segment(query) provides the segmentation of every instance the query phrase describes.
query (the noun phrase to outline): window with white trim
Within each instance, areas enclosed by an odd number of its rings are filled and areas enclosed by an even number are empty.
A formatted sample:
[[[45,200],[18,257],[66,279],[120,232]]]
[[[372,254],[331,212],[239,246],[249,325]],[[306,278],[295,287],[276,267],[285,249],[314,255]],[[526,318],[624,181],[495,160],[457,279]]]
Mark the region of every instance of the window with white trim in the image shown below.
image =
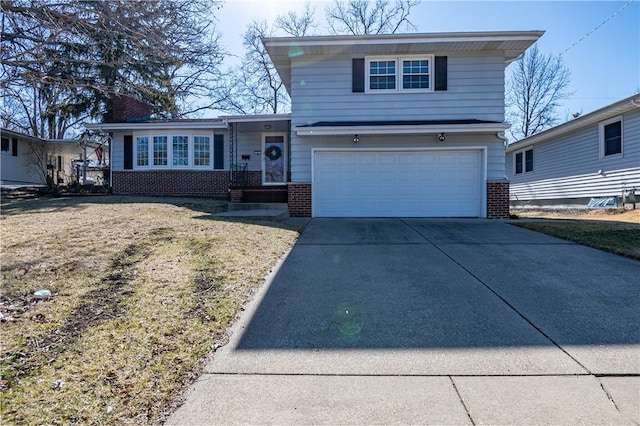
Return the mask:
[[[514,154],[514,158],[515,174],[520,174],[524,173],[533,172],[534,166],[534,159],[533,148],[525,150],[519,151]]]
[[[140,136],[136,138],[136,165],[140,167],[144,167],[149,166],[149,136]]]
[[[189,166],[189,140],[188,136],[172,136],[172,164],[175,166]]]
[[[168,165],[168,140],[167,136],[153,136],[153,166],[164,166]]]
[[[185,168],[212,169],[214,164],[214,153],[213,134],[192,134],[188,133],[164,134],[140,134],[134,134],[134,147],[133,151],[134,169],[176,169]]]
[[[600,155],[601,159],[610,156],[621,155],[623,151],[622,119],[622,116],[618,116],[605,121],[599,124]]]
[[[425,59],[412,60],[402,60],[403,82],[403,89],[430,89],[430,83],[429,60]]]
[[[366,92],[391,91],[433,91],[433,73],[431,72],[433,61],[433,55],[420,56],[378,57],[366,58],[366,70],[367,74],[366,83]]]
[[[396,61],[389,61],[383,60],[381,61],[369,61],[369,90],[396,90]]]
[[[211,162],[211,138],[207,136],[194,136],[194,166],[210,166]]]

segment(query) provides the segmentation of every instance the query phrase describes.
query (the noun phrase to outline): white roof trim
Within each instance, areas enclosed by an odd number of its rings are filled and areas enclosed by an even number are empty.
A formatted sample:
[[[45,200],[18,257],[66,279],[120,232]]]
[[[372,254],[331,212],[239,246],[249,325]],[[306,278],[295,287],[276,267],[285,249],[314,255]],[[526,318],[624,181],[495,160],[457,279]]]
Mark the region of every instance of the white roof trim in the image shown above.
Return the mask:
[[[228,116],[223,116],[219,119],[229,122],[239,123],[244,122],[249,122],[272,121],[286,121],[290,120],[290,114],[270,114],[266,115],[250,115]]]
[[[227,121],[213,120],[211,121],[187,121],[183,122],[179,121],[157,122],[147,122],[115,123],[90,123],[84,124],[84,127],[91,130],[160,130],[183,129],[228,129]]]
[[[442,43],[451,42],[455,43],[464,42],[487,42],[506,41],[529,40],[535,41],[543,35],[545,31],[518,31],[516,32],[472,33],[459,32],[461,33],[449,32],[443,33],[382,35],[350,36],[282,37],[263,38],[263,42],[266,46],[281,47],[285,47],[293,45],[300,46],[329,46],[352,45],[356,42],[360,45],[370,45],[427,43],[432,42]]]
[[[389,135],[432,134],[444,133],[457,134],[480,133],[497,133],[502,132],[510,126],[506,124],[491,124],[470,124],[448,125],[397,125],[375,126],[325,126],[312,128],[308,127],[295,127],[296,134],[299,136],[326,136],[349,135]]]
[[[572,120],[556,126],[508,145],[506,151],[508,153],[525,148],[536,143],[545,142],[552,138],[561,136],[588,125],[591,125],[631,110],[640,106],[640,95],[634,95]]]

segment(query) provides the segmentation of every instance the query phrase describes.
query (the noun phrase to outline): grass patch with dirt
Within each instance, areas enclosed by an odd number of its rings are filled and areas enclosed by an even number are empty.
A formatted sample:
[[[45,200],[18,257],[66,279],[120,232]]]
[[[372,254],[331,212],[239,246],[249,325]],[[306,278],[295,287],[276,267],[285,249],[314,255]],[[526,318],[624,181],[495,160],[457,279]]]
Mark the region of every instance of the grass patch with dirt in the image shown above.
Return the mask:
[[[613,210],[524,210],[516,211],[518,218],[527,219],[537,219],[534,221],[512,222],[515,225],[587,246],[635,259],[640,260],[640,210],[633,211]]]
[[[0,408],[3,424],[152,424],[158,422],[178,401],[187,385],[199,374],[203,361],[215,345],[224,344],[229,327],[264,277],[298,237],[297,230],[282,224],[213,220],[211,213],[225,209],[224,202],[197,199],[106,196],[74,198],[40,198],[28,200],[3,200],[0,223],[2,241],[0,311],[5,317],[0,326]],[[53,297],[39,302],[33,301],[33,291],[50,289]]]

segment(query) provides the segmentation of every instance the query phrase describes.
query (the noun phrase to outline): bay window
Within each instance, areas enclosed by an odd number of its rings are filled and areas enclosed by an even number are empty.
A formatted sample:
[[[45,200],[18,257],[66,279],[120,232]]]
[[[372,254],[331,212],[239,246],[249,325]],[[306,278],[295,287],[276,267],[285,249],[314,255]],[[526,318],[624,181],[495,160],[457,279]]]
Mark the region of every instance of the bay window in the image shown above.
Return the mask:
[[[215,159],[216,169],[224,169],[224,150],[214,153],[213,140],[213,135],[173,134],[139,134],[134,136],[133,152],[134,168],[139,169],[158,169],[185,168],[214,169],[214,156],[221,156]],[[215,135],[216,143],[222,146],[224,139],[223,135]]]

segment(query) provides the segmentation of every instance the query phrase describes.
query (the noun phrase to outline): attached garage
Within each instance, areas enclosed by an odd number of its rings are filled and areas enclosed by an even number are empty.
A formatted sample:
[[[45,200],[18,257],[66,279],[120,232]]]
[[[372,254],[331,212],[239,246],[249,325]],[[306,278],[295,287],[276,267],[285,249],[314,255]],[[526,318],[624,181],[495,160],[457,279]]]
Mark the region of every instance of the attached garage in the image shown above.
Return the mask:
[[[312,201],[313,216],[318,217],[482,217],[484,208],[483,150],[474,149],[448,150],[380,150],[350,149],[345,150],[317,149],[313,151]]]

